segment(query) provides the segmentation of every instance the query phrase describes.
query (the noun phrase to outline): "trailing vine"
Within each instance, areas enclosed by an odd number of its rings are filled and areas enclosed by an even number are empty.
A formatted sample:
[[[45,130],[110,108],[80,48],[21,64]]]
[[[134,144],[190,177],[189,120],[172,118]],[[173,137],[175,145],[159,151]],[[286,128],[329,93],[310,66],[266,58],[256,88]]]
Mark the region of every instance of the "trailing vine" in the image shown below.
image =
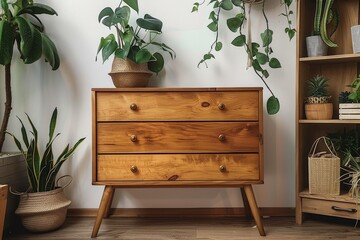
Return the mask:
[[[197,12],[200,6],[208,2],[208,5],[212,4],[213,8],[209,15],[210,23],[207,27],[210,30],[215,33],[215,40],[211,45],[209,50],[198,63],[198,67],[203,64],[208,68],[207,61],[215,58],[214,51],[218,52],[222,49],[223,44],[219,39],[219,23],[221,19],[221,12],[233,10],[235,8],[239,9],[236,15],[226,20],[227,26],[230,31],[238,34],[231,43],[234,47],[244,47],[248,57],[248,67],[252,67],[257,76],[258,76],[272,95],[267,102],[267,112],[270,114],[275,114],[279,111],[280,107],[279,101],[265,80],[269,75],[267,68],[281,68],[281,64],[279,60],[272,56],[273,52],[271,45],[273,38],[273,32],[270,28],[268,18],[266,14],[265,7],[266,0],[204,0],[202,3],[194,2],[192,12]],[[250,17],[248,11],[250,12],[252,6],[255,2],[262,5],[262,13],[266,26],[265,30],[260,34],[261,40],[261,45],[258,43],[251,40],[250,34],[246,35],[243,31],[245,24],[250,24]],[[285,28],[285,32],[288,36],[290,40],[294,37],[296,30],[292,27],[292,23],[289,17],[294,13],[290,9],[293,0],[280,0],[280,4],[284,7],[284,12],[280,15],[285,16],[287,23],[287,27]]]

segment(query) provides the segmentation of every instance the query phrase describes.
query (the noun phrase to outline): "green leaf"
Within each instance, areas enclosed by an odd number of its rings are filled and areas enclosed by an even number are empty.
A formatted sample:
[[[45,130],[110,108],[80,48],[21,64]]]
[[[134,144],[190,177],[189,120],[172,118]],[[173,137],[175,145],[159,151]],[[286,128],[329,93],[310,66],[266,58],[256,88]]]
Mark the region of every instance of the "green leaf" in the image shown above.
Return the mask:
[[[28,55],[24,60],[25,65],[26,64],[30,64],[40,59],[42,55],[42,37],[41,33],[37,28],[33,28],[34,31],[33,40],[32,46],[30,51]]]
[[[124,26],[128,25],[128,24],[130,17],[130,8],[128,6],[124,6],[119,8],[118,7],[115,11],[115,14],[117,18],[121,21],[122,26]]]
[[[259,63],[255,58],[252,62],[252,64],[253,68],[257,71],[262,72],[263,70]]]
[[[110,34],[105,38],[101,38],[98,48],[98,50],[97,55],[102,49],[102,58],[104,63],[115,51],[118,47],[114,34]]]
[[[55,108],[52,114],[49,126],[49,143],[52,140],[54,132],[56,127],[57,115],[57,108]]]
[[[273,115],[279,112],[280,108],[280,104],[278,99],[274,96],[271,96],[267,101],[267,111],[269,115]]]
[[[162,55],[159,53],[157,52],[153,54],[153,56],[156,60],[148,62],[148,66],[149,70],[156,73],[157,74],[163,69],[164,65],[164,59]]]
[[[242,20],[241,19],[237,17],[232,17],[234,18],[229,18],[227,21],[227,25],[229,29],[233,32],[236,32],[239,28],[242,22]]]
[[[256,59],[258,60],[259,64],[263,65],[267,63],[269,60],[268,56],[266,54],[259,52],[256,54]]]
[[[139,64],[141,64],[149,62],[152,57],[152,55],[147,49],[143,48],[144,49],[140,49],[137,53],[135,57],[135,62]]]
[[[206,53],[203,57],[204,60],[208,60],[212,58],[215,58],[214,55],[213,55],[209,53],[207,55]]]
[[[272,41],[273,31],[269,29],[266,29],[262,34],[261,32],[261,37],[263,45],[263,47],[266,47],[270,45]]]
[[[20,37],[21,38],[20,45],[20,51],[23,57],[25,58],[29,55],[32,45],[34,32],[32,24],[26,19],[20,16],[16,16],[18,17],[15,17],[15,21],[19,29]]]
[[[269,76],[269,74],[267,70],[263,70],[262,73],[265,78],[268,78]]]
[[[101,22],[101,20],[105,17],[112,17],[114,13],[114,11],[109,7],[104,8],[101,12],[100,12],[98,17],[98,21]]]
[[[251,43],[252,54],[255,55],[260,51],[258,50],[260,46],[258,43],[254,42]]]
[[[221,4],[221,8],[223,8],[225,10],[232,10],[233,8],[233,4],[231,0],[223,0]]]
[[[231,0],[233,4],[234,5],[240,7],[242,2],[242,0]]]
[[[4,20],[1,20],[0,23],[0,64],[5,65],[10,63],[12,58],[14,41],[14,34],[11,27],[10,23]]]
[[[144,18],[138,18],[136,21],[136,22],[138,25],[140,27],[147,30],[155,31],[161,33],[162,29],[162,24],[161,20],[158,19],[151,16],[147,14],[145,14]]]
[[[212,22],[207,26],[211,31],[216,32],[218,28],[218,24],[216,22]]]
[[[216,15],[215,11],[211,11],[209,15],[209,20],[210,18],[213,22],[217,22],[218,21]]]
[[[246,37],[245,35],[241,35],[237,37],[230,43],[235,46],[240,47],[244,46],[246,42]]]
[[[272,68],[281,68],[281,64],[279,60],[275,58],[271,58],[269,62],[269,66]]]
[[[222,42],[216,42],[215,49],[216,51],[220,51],[221,50],[223,45],[222,46]]]
[[[47,5],[39,3],[34,3],[25,7],[18,12],[17,15],[18,16],[25,13],[34,14],[32,15],[41,14],[54,15],[58,15],[56,11],[54,9]]]
[[[41,33],[42,39],[42,51],[45,58],[48,61],[52,68],[52,70],[55,70],[59,68],[60,64],[60,58],[59,58],[57,49],[55,45],[52,41],[45,33]]]
[[[138,0],[124,0],[125,3],[134,10],[138,13],[139,13]]]

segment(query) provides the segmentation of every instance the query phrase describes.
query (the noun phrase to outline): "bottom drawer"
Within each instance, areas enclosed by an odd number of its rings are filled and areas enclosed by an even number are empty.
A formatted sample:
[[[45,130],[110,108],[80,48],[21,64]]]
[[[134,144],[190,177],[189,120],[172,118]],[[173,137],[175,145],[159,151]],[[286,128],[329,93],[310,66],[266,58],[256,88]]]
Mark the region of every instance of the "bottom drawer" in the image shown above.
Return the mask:
[[[338,202],[336,201],[324,200],[316,199],[302,198],[302,206],[303,212],[318,214],[330,216],[340,217],[354,219],[358,219],[360,214],[360,206],[355,203]]]
[[[140,154],[134,154],[130,155],[97,155],[97,181],[177,181],[204,181],[208,180],[219,181],[239,181],[243,180],[252,181],[260,180],[260,167],[259,154],[193,154],[189,155],[183,154],[156,154],[152,155]]]

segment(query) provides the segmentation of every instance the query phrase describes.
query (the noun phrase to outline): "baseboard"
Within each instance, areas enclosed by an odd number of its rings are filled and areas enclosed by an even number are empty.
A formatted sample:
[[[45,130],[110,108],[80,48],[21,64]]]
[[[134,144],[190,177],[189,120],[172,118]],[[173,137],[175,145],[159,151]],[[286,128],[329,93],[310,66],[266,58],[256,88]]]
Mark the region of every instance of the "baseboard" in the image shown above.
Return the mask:
[[[126,209],[113,208],[110,212],[111,216],[116,217],[198,217],[202,218],[215,217],[246,217],[244,208],[124,208]],[[295,216],[295,208],[278,208],[267,207],[263,208],[259,208],[260,212],[262,216],[279,216],[283,217],[291,216]],[[98,210],[93,208],[73,208],[68,210],[68,216],[75,217],[95,217]]]

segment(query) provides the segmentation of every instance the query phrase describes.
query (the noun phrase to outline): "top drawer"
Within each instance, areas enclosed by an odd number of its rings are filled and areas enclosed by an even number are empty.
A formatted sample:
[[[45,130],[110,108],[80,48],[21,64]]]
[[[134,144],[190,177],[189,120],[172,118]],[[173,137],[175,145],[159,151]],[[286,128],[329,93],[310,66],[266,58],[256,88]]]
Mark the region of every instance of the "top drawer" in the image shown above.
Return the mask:
[[[258,121],[259,115],[259,91],[253,91],[225,92],[218,91],[210,92],[136,92],[96,92],[96,107],[97,121],[154,121],[159,120],[164,121],[176,121],[183,120],[204,121],[210,120],[227,121]]]

